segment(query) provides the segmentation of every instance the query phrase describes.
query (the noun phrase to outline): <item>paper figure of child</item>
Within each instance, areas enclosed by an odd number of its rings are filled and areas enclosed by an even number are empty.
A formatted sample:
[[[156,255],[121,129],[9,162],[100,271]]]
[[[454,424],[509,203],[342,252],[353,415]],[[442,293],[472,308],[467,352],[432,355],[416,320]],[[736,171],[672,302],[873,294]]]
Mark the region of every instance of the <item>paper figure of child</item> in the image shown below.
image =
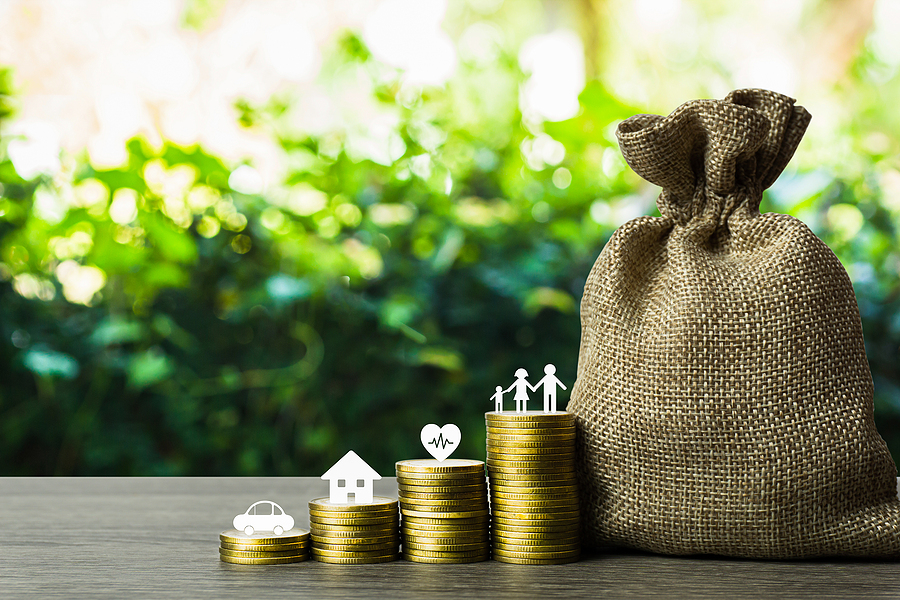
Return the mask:
[[[495,390],[495,394],[490,398],[495,401],[495,411],[502,412],[503,408],[503,397],[504,391],[502,386],[496,386]]]
[[[553,364],[547,364],[544,368],[545,375],[532,389],[536,391],[538,387],[543,387],[543,410],[546,412],[556,412],[557,389],[557,385],[564,390],[567,390],[566,386],[555,376],[556,368]]]
[[[516,412],[523,412],[527,411],[527,403],[529,399],[527,391],[530,389],[536,392],[536,388],[530,385],[526,379],[528,376],[526,369],[520,368],[515,373],[516,381],[503,393],[515,390]]]

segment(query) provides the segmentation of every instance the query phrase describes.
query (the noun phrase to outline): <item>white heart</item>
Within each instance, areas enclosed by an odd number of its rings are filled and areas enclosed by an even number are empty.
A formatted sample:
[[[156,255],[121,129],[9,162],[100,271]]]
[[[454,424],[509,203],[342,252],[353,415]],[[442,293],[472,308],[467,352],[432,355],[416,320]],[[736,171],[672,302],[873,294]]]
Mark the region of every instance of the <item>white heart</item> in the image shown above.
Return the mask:
[[[447,424],[440,428],[435,424],[427,424],[421,431],[420,438],[423,445],[433,457],[439,461],[443,461],[452,454],[460,442],[461,436],[461,431],[455,424]]]

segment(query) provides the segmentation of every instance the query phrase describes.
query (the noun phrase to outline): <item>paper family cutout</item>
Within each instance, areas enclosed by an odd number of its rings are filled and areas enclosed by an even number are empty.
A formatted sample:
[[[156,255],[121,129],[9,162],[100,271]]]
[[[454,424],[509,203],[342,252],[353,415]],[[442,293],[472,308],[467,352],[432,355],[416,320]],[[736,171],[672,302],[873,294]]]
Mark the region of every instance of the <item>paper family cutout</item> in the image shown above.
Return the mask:
[[[329,481],[329,499],[331,503],[353,503],[360,504],[373,502],[373,481],[382,479],[380,475],[353,451],[349,451],[324,474],[320,478]]]
[[[432,456],[439,461],[443,461],[451,455],[457,447],[461,438],[461,431],[455,424],[447,424],[441,427],[435,424],[428,424],[421,429],[420,438],[423,445]]]
[[[503,411],[503,394],[515,390],[516,412],[527,412],[528,390],[537,391],[539,387],[543,389],[543,411],[548,412],[557,412],[557,387],[567,391],[566,386],[555,376],[556,368],[553,364],[547,364],[544,368],[545,376],[533,385],[527,381],[528,373],[523,367],[515,372],[516,381],[505,391],[501,386],[496,386],[495,393],[491,398],[495,403],[495,408],[497,412]]]
[[[251,505],[245,513],[235,516],[233,520],[233,525],[236,530],[242,531],[247,535],[251,535],[256,531],[271,531],[276,535],[280,535],[294,527],[294,519],[283,510],[279,505],[272,501],[262,500]]]

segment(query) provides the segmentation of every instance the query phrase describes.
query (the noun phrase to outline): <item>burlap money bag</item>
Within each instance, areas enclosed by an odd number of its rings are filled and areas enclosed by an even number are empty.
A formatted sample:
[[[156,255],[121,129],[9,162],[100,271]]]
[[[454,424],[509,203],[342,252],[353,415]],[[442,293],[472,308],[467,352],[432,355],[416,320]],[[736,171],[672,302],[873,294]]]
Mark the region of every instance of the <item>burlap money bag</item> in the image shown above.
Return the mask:
[[[759,212],[760,196],[786,166],[806,129],[810,114],[788,97],[762,90],[737,90],[721,101],[699,100],[684,104],[668,116],[637,115],[618,126],[619,145],[629,165],[642,177],[664,188],[657,202],[662,218],[642,217],[620,226],[603,249],[586,282],[581,308],[582,332],[577,378],[568,409],[577,415],[579,481],[586,543],[594,545],[620,545],[667,554],[705,553],[762,558],[796,558],[828,555],[893,556],[900,554],[900,504],[897,499],[895,465],[873,422],[873,385],[865,354],[860,319],[851,283],[839,260],[801,221],[786,215]]]

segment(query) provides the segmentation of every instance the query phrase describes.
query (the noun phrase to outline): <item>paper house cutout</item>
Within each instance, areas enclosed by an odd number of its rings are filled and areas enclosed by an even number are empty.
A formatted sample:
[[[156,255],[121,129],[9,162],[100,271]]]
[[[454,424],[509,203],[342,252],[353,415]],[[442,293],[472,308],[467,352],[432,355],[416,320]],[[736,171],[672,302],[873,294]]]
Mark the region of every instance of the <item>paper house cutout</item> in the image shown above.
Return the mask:
[[[329,481],[329,498],[331,503],[345,503],[352,502],[349,498],[352,493],[354,503],[373,503],[373,480],[380,480],[381,476],[353,451],[351,449],[320,478]]]

